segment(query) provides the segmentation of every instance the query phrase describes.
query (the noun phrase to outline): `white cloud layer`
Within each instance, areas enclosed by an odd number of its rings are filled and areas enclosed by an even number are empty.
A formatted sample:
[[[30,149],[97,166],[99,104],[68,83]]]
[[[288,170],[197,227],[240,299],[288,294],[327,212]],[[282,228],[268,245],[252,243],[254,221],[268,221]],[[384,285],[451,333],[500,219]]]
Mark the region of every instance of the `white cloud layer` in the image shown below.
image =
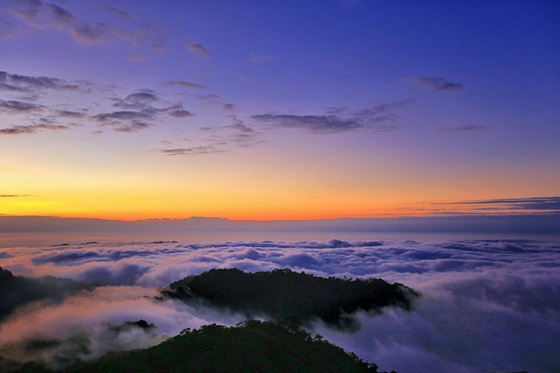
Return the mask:
[[[166,336],[177,334],[182,329],[215,322],[235,325],[242,317],[204,308],[191,307],[171,300],[155,301],[156,289],[178,279],[214,268],[238,268],[252,272],[284,268],[327,276],[379,277],[391,282],[400,282],[423,293],[413,312],[391,309],[378,316],[360,315],[362,328],[355,334],[339,332],[317,323],[312,331],[365,359],[376,362],[382,369],[403,372],[447,371],[464,372],[527,370],[533,372],[555,371],[560,367],[560,360],[554,348],[560,344],[560,249],[559,243],[522,240],[472,240],[437,242],[393,241],[372,241],[364,242],[332,240],[323,242],[307,241],[292,242],[284,241],[228,242],[210,244],[154,243],[97,243],[84,245],[41,248],[8,248],[0,252],[1,266],[18,274],[30,276],[51,275],[89,282],[102,286],[93,291],[72,296],[59,305],[32,305],[20,310],[0,326],[0,344],[16,352],[20,342],[34,339],[65,340],[86,338],[82,352],[69,351],[67,342],[43,351],[44,356],[70,356],[95,357],[111,349],[125,349],[141,347],[156,343]],[[117,325],[141,319],[154,324],[157,328],[148,331],[137,327],[115,329]],[[112,343],[103,342],[109,335]]]

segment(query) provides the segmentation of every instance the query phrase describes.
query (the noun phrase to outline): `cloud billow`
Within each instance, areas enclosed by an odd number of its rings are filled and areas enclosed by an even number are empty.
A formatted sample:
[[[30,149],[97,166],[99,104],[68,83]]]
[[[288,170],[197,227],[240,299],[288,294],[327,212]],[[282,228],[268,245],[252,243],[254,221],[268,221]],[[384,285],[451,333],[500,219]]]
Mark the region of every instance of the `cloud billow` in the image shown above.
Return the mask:
[[[14,248],[4,250],[1,263],[5,268],[38,276],[47,274],[103,286],[88,294],[78,294],[57,305],[30,307],[1,325],[0,346],[13,346],[33,338],[55,338],[65,345],[79,333],[87,336],[94,346],[103,345],[104,325],[142,319],[156,326],[154,338],[139,334],[137,340],[143,347],[164,335],[174,335],[186,327],[194,327],[215,322],[226,324],[242,320],[239,316],[204,308],[194,308],[169,300],[157,302],[152,300],[158,294],[154,289],[190,275],[196,275],[214,268],[237,268],[252,272],[286,268],[322,276],[379,277],[391,282],[399,282],[422,292],[412,312],[389,308],[377,316],[358,315],[361,328],[353,334],[343,333],[316,321],[311,331],[367,360],[374,361],[383,368],[406,372],[443,371],[469,372],[490,371],[553,371],[560,363],[555,350],[560,341],[560,248],[555,241],[517,240],[369,241],[239,241],[204,243],[96,243],[89,245],[72,245],[31,250]],[[109,349],[137,348],[118,338]],[[546,200],[512,200],[516,203],[555,203],[554,197]],[[505,199],[493,202],[512,203]],[[31,326],[29,319],[38,320]]]

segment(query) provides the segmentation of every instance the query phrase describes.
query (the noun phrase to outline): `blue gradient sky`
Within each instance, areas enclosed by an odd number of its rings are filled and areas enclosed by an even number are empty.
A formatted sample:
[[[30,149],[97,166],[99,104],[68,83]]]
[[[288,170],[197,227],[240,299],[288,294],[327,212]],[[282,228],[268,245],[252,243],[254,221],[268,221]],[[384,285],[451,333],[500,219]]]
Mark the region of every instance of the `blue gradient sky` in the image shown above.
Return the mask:
[[[248,219],[292,219],[416,215],[472,211],[472,205],[454,202],[559,196],[560,189],[560,94],[560,6],[554,1],[509,1],[454,3],[436,1],[419,3],[386,1],[140,1],[85,2],[77,1],[0,1],[0,72],[0,127],[0,213],[8,215],[47,215],[133,219],[155,217],[217,216]]]

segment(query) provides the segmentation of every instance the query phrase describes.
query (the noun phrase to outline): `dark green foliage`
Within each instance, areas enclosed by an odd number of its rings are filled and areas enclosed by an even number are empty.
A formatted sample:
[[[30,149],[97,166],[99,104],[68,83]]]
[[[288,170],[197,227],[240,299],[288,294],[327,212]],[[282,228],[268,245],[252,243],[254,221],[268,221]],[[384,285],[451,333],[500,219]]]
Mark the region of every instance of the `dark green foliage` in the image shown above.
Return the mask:
[[[44,364],[36,362],[29,362],[22,364],[15,362],[5,361],[0,356],[0,372],[13,373],[53,373],[55,372],[44,365]]]
[[[377,372],[377,366],[363,361],[353,354],[347,354],[344,350],[318,338],[313,338],[304,331],[297,329],[289,329],[277,324],[251,320],[233,327],[227,327],[214,324],[205,326],[197,330],[184,330],[180,335],[148,349],[110,355],[92,363],[80,365],[68,370],[72,372],[132,372],[136,373],[149,372]]]
[[[134,322],[132,321],[128,321],[120,325],[110,325],[108,329],[113,332],[119,333],[125,331],[131,330],[133,328],[141,328],[143,331],[147,333],[153,331],[156,327],[156,325],[152,323],[148,323],[148,322],[142,319],[139,320]]]
[[[5,270],[0,267],[0,322],[17,308],[31,302],[42,300],[54,302],[61,301],[64,297],[77,292],[85,287],[77,284],[70,280],[61,279],[49,276],[40,278],[30,278],[15,276],[9,271]]]
[[[383,280],[374,278],[364,279],[344,279],[333,277],[325,278],[294,272],[288,269],[280,269],[269,272],[246,273],[238,269],[214,269],[200,275],[188,277],[173,283],[168,288],[163,290],[163,294],[191,302],[201,298],[216,306],[227,308],[253,316],[264,312],[276,320],[299,325],[314,318],[319,318],[325,322],[346,329],[357,328],[357,320],[351,315],[359,310],[379,312],[382,307],[395,306],[410,309],[412,299],[418,296],[417,292],[398,283],[390,284]]]

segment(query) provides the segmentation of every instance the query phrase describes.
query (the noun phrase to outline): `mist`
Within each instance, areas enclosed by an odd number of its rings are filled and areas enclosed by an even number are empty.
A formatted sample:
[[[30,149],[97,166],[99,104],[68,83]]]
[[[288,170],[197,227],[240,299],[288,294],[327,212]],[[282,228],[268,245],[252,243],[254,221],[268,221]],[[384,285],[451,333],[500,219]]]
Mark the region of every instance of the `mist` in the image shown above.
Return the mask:
[[[18,275],[37,277],[48,275],[69,279],[91,287],[69,295],[57,303],[34,302],[18,309],[0,324],[0,342],[2,354],[23,361],[30,359],[46,361],[54,367],[64,367],[76,358],[91,359],[112,351],[145,347],[156,344],[186,328],[193,328],[212,323],[231,325],[243,320],[243,316],[201,305],[187,305],[176,300],[161,298],[158,289],[186,276],[199,274],[213,268],[237,268],[251,272],[286,268],[322,276],[379,277],[391,282],[399,282],[422,292],[411,312],[389,307],[379,315],[358,314],[361,327],[354,334],[333,329],[317,321],[307,327],[309,332],[321,334],[328,340],[387,370],[403,372],[445,371],[464,372],[523,370],[534,372],[554,372],[560,365],[555,349],[560,343],[560,245],[554,242],[530,240],[454,240],[440,241],[384,240],[352,241],[334,239],[322,241],[236,241],[208,243],[160,242],[134,243],[104,242],[36,248],[7,248],[0,265]]]

